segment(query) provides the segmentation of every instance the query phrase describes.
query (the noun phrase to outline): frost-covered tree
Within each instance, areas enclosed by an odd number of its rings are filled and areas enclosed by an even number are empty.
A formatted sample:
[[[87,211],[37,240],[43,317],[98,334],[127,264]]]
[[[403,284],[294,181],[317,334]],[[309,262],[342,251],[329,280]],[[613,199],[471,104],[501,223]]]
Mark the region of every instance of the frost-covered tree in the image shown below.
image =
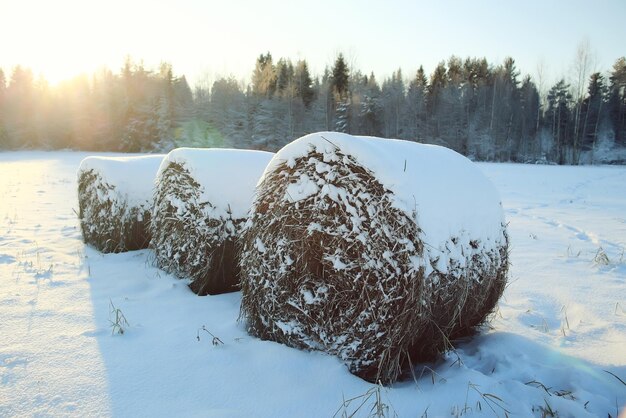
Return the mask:
[[[368,76],[362,77],[359,87],[358,122],[358,129],[357,133],[370,136],[382,136],[382,117],[383,119],[381,91],[373,72]]]
[[[322,77],[316,77],[313,84],[314,98],[310,105],[305,122],[304,129],[307,133],[332,130],[332,120],[334,116],[332,87],[331,78],[327,68]]]
[[[226,146],[246,148],[250,146],[249,139],[246,114],[247,110],[246,97],[240,85],[233,77],[228,78],[221,78],[214,82],[211,91],[211,103],[209,115],[209,122],[212,129],[208,134],[208,141],[211,146]]]
[[[403,135],[403,129],[406,125],[402,119],[403,114],[402,110],[405,100],[405,87],[402,75],[401,69],[396,70],[398,71],[393,72],[391,78],[385,80],[382,85],[381,92],[384,120],[383,127],[383,132],[386,137],[393,138],[401,138]]]
[[[335,131],[340,132],[347,133],[351,132],[350,119],[350,102],[347,98],[338,102],[335,112]]]
[[[331,74],[332,95],[330,97],[332,100],[332,108],[334,111],[331,118],[332,122],[330,125],[332,129],[341,132],[350,132],[351,126],[351,100],[349,88],[349,84],[350,76],[348,67],[341,52],[336,59]]]

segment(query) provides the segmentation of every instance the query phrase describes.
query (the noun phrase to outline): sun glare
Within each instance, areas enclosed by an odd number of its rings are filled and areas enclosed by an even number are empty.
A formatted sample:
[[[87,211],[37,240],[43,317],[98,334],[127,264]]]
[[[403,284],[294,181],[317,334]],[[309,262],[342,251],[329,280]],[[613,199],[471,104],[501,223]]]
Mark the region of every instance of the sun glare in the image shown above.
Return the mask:
[[[119,49],[120,39],[123,35],[111,30],[113,26],[105,28],[106,23],[114,22],[113,15],[115,7],[106,7],[88,2],[61,1],[55,2],[39,2],[25,1],[15,2],[9,7],[8,15],[12,19],[6,19],[0,32],[3,39],[13,38],[13,42],[3,42],[3,55],[10,58],[10,63],[0,63],[4,65],[19,65],[31,69],[36,80],[42,76],[50,85],[56,85],[65,80],[70,80],[79,75],[95,73],[100,67],[106,66],[114,68],[120,67],[125,52]],[[4,68],[8,79],[13,68]]]

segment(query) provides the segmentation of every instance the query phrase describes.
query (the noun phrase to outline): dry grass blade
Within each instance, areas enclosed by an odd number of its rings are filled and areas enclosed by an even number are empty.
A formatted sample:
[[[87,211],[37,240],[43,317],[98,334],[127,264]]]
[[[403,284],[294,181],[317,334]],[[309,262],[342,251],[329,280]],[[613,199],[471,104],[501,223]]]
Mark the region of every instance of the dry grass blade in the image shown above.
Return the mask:
[[[112,300],[110,300],[109,311],[109,321],[111,325],[112,331],[112,335],[118,334],[123,335],[125,331],[129,324],[125,316],[120,309],[114,306]]]
[[[607,370],[603,370],[607,373],[611,375],[617,379],[621,383],[626,386],[626,382],[620,378],[620,377],[613,373]]]

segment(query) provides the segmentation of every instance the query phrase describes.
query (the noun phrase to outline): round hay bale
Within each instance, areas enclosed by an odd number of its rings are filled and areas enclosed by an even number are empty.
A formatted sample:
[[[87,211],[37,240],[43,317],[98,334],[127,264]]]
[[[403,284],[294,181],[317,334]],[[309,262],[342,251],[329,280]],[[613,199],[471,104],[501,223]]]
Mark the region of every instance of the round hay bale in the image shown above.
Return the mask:
[[[164,155],[152,155],[136,157],[88,157],[81,161],[78,171],[78,196],[80,225],[84,241],[102,252],[120,252],[148,248],[150,239],[149,227],[155,176]]]
[[[190,288],[199,295],[215,294],[239,290],[239,272],[236,243],[252,202],[255,185],[274,154],[260,151],[221,149],[202,149],[180,148],[170,152],[164,159],[157,176],[152,223],[152,242],[158,267],[180,278],[190,280]]]
[[[269,164],[257,187],[257,194],[241,240],[242,298],[241,314],[251,334],[299,348],[320,350],[336,355],[345,362],[351,372],[369,381],[394,382],[412,362],[428,360],[447,349],[452,338],[468,333],[492,311],[504,288],[508,267],[507,249],[508,245],[502,209],[497,191],[474,164],[464,157],[448,149],[403,141],[353,136],[335,133],[317,133],[300,138],[280,150]]]

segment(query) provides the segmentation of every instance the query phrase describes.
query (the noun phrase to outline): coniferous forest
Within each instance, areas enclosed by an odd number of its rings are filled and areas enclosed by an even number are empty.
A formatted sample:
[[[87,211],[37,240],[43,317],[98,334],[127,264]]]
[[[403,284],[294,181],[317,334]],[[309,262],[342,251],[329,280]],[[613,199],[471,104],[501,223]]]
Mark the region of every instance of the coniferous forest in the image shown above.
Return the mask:
[[[384,81],[350,67],[340,53],[333,64],[321,74],[310,74],[306,60],[275,59],[267,53],[258,56],[248,85],[233,78],[219,78],[209,87],[189,85],[185,77],[175,75],[172,65],[164,63],[157,69],[148,69],[128,58],[119,73],[103,70],[91,76],[81,76],[51,88],[43,78],[36,79],[29,69],[18,66],[9,74],[0,73],[0,149],[64,149],[135,152],[166,151],[179,146],[249,148],[274,151],[296,138],[311,132],[330,130],[362,135],[389,137],[443,145],[479,161],[539,162],[561,164],[626,163],[626,58],[620,57],[606,72],[592,72],[584,56],[574,66],[573,75],[548,86],[538,85],[536,80],[519,72],[513,58],[506,58],[502,63],[490,63],[484,58],[461,58],[454,56],[442,62],[428,75],[421,66],[415,74],[405,74],[399,69]]]

